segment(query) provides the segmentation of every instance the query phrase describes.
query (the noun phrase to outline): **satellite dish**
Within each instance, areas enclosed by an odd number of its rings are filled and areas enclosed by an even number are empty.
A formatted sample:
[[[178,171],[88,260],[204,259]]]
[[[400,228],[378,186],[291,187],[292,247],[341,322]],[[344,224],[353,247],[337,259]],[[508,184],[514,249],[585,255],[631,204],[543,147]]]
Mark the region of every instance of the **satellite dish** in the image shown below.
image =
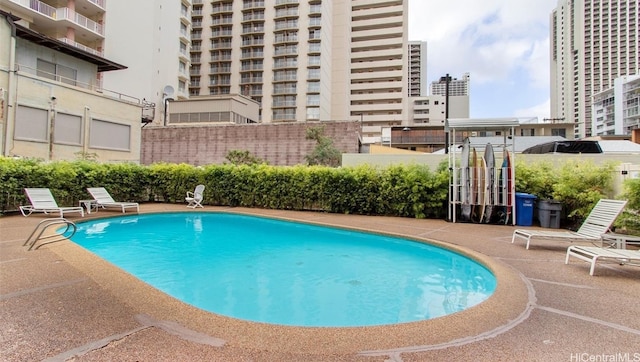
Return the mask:
[[[174,88],[170,85],[166,85],[163,89],[163,93],[166,98],[171,97],[174,93]]]

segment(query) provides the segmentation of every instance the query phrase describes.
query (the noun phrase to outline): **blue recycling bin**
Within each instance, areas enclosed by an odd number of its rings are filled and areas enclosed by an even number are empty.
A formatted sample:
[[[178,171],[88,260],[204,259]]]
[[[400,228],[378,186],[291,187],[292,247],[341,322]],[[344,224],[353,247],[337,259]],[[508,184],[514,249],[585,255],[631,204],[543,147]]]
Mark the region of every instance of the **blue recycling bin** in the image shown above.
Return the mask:
[[[519,226],[531,226],[533,222],[534,201],[537,197],[534,195],[526,193],[517,192],[515,196],[516,216],[516,224]]]

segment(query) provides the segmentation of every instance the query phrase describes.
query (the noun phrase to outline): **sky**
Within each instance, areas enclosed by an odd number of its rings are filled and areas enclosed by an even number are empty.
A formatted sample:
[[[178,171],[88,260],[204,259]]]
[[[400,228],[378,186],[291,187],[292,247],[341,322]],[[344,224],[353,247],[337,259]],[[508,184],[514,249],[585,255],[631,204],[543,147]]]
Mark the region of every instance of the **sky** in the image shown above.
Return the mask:
[[[540,120],[550,117],[549,20],[551,12],[558,5],[556,0],[409,0],[409,41],[427,41],[427,72],[428,84],[447,74],[460,80],[465,72],[470,73],[470,118],[515,117],[536,117]]]

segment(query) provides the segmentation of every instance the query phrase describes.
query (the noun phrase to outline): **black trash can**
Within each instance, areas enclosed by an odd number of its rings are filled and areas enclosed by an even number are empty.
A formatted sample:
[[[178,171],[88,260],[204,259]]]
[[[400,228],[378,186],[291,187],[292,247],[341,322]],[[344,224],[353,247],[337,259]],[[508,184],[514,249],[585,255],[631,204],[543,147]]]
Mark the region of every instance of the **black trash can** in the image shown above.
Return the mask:
[[[537,206],[538,220],[540,222],[540,226],[546,228],[556,228],[556,229],[560,227],[560,222],[562,209],[562,205],[560,201],[554,200],[541,200],[537,202]]]
[[[516,224],[519,226],[531,226],[533,223],[533,218],[534,202],[537,197],[534,195],[526,193],[516,192],[515,198],[516,204]]]

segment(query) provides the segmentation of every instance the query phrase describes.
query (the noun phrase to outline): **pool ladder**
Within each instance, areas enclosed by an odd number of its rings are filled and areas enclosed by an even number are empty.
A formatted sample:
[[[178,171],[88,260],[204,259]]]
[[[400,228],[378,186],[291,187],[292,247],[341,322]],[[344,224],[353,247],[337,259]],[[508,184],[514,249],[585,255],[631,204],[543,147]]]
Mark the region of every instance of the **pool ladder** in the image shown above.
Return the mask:
[[[29,246],[28,251],[32,250],[36,250],[42,246],[51,243],[69,239],[76,233],[77,227],[75,223],[64,218],[60,217],[61,218],[50,218],[42,220],[35,228],[31,234],[24,243],[23,246]],[[43,236],[44,232],[51,227],[56,227],[65,224],[66,228],[60,233],[55,233]],[[33,248],[39,240],[47,240],[37,245],[37,247]]]

